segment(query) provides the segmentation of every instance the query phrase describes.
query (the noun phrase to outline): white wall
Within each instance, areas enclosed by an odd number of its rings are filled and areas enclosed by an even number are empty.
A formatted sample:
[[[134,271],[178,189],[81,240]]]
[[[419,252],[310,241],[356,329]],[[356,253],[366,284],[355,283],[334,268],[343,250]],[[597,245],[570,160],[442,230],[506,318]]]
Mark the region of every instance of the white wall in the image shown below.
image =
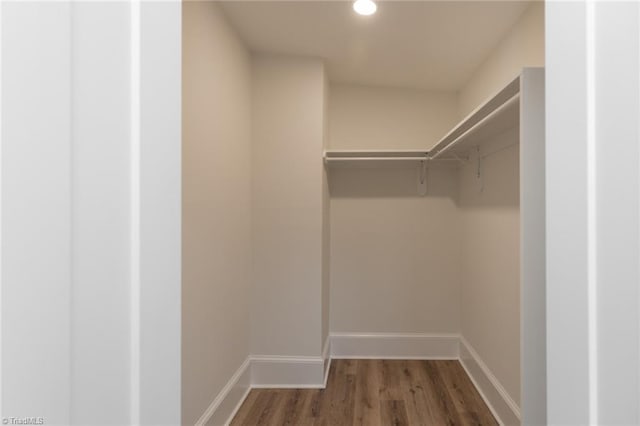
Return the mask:
[[[337,149],[429,149],[456,123],[456,98],[454,93],[340,84],[330,84],[329,118],[329,148]]]
[[[480,178],[478,178],[478,155],[474,152],[469,162],[460,169],[460,188],[459,203],[461,222],[463,252],[461,259],[462,276],[461,301],[461,330],[463,336],[475,350],[482,360],[516,403],[520,402],[520,237],[519,182],[519,159],[518,132],[516,128],[483,145],[481,151]]]
[[[380,170],[354,169],[335,169],[330,171],[331,214],[331,332],[360,333],[442,333],[459,331],[460,261],[461,247],[456,204],[457,176],[455,169],[432,168],[428,174],[429,193],[425,198],[417,194],[417,175],[415,170],[390,169]]]
[[[178,424],[180,417],[180,336],[179,175],[180,121],[179,112],[180,2],[141,5],[137,3],[80,4],[65,2],[2,3],[2,364],[2,405],[0,410],[3,417],[43,416],[46,424]]]
[[[536,1],[525,11],[520,19],[509,32],[498,44],[475,72],[459,93],[459,117],[462,118],[472,111],[485,100],[494,94],[517,76],[523,67],[544,66],[544,13],[545,3],[541,1]]]
[[[511,399],[519,406],[521,389],[520,350],[520,241],[519,147],[512,147],[485,158],[481,165],[482,179],[477,178],[477,153],[460,172],[460,204],[464,239],[462,301],[462,334],[506,391]],[[458,98],[458,114],[461,119],[511,81],[526,67],[544,65],[544,33],[545,29],[544,2],[534,2],[523,14],[519,20],[495,48],[460,91]],[[483,148],[482,157],[489,151],[518,143],[518,129],[496,138]]]
[[[323,176],[322,153],[323,149],[325,74],[321,60],[272,56],[256,56],[253,62],[253,147],[251,155],[253,166],[253,233],[252,354],[263,355],[319,356],[322,350],[323,238]]]
[[[460,237],[457,221],[457,174],[455,168],[433,167],[428,174],[429,195],[424,198],[417,193],[418,169],[333,169],[329,171],[331,202],[331,332],[459,332]],[[332,149],[379,148],[424,149],[444,134],[454,123],[456,116],[455,95],[397,89],[342,85],[332,85],[330,96],[330,145]]]
[[[321,342],[323,346],[323,350],[328,341],[330,330],[330,272],[331,264],[330,260],[331,252],[331,247],[330,243],[331,233],[329,181],[328,170],[323,166],[322,175],[322,274],[322,325]],[[325,72],[324,85],[323,122],[323,150],[328,149],[329,141],[329,104],[330,88],[327,76]]]
[[[184,424],[192,424],[198,420],[249,354],[250,318],[250,287],[252,263],[251,224],[251,187],[252,165],[251,138],[251,59],[249,53],[227,23],[215,2],[184,2],[183,7],[183,238],[183,289],[182,346],[183,364],[182,420]]]

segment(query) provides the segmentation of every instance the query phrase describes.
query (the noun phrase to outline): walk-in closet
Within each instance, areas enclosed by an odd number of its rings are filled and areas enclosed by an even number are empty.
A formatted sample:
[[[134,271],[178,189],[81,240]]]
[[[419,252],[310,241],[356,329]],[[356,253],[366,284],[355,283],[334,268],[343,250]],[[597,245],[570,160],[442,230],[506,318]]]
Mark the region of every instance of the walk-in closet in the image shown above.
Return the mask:
[[[0,417],[2,424],[264,426],[640,425],[640,1],[453,0],[234,0],[0,1]]]
[[[496,424],[545,423],[546,409],[545,251],[544,242],[545,218],[544,3],[540,2],[358,1],[234,2],[184,2],[183,7],[183,370],[183,423],[209,424]]]

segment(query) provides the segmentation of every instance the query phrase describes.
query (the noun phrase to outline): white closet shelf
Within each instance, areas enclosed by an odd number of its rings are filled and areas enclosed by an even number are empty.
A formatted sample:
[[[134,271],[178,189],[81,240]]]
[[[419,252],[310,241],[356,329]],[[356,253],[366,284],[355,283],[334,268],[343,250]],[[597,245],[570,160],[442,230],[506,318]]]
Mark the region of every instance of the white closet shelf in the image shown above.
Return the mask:
[[[328,167],[333,168],[366,168],[395,167],[415,166],[428,159],[428,151],[424,150],[327,150],[324,154],[324,160]]]
[[[420,150],[329,150],[324,152],[324,160],[328,167],[333,168],[347,167],[351,168],[406,167],[414,167],[426,161],[460,160],[468,158],[470,150],[489,140],[493,137],[519,126],[520,118],[520,75],[512,81],[468,115],[430,149]]]
[[[468,156],[469,150],[481,144],[491,138],[519,125],[520,103],[520,76],[519,76],[473,111],[440,140],[429,152],[430,159],[437,159],[463,157]]]

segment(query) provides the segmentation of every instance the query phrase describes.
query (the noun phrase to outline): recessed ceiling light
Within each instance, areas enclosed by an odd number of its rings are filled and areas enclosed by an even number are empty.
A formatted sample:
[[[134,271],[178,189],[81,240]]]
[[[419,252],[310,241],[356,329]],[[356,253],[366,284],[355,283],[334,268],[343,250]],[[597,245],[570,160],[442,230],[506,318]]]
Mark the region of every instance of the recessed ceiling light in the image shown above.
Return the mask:
[[[367,16],[371,15],[375,13],[377,9],[377,5],[371,0],[358,0],[353,3],[353,8],[355,12],[361,15]]]

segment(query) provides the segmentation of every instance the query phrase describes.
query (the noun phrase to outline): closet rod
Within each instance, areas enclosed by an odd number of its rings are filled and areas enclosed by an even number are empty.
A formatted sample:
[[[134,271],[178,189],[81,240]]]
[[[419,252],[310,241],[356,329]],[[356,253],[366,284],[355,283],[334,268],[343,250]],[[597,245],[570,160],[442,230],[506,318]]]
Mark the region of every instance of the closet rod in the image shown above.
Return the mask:
[[[441,158],[419,157],[345,157],[337,158],[333,157],[324,158],[326,163],[346,162],[355,161],[414,161],[418,162],[423,161],[465,161],[468,159],[459,157],[455,158]]]
[[[436,153],[429,158],[435,160],[442,154],[457,144],[462,140],[483,126],[486,122],[490,120],[496,115],[508,108],[514,103],[519,102],[520,95],[521,94],[517,93],[508,100],[501,105],[475,124]]]
[[[422,156],[420,157],[329,157],[325,158],[325,162],[337,162],[360,161],[424,161],[428,160],[428,156]]]

